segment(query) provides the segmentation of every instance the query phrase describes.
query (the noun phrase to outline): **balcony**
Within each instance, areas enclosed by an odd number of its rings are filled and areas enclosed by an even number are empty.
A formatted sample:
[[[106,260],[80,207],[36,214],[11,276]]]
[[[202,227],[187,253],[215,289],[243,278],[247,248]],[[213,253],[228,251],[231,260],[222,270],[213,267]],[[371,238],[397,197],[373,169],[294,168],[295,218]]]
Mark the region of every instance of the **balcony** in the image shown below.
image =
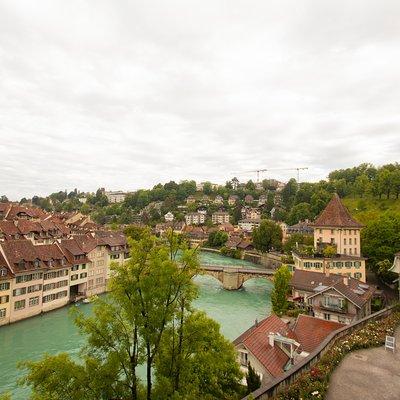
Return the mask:
[[[340,304],[330,303],[326,303],[322,301],[321,301],[318,306],[321,310],[325,310],[343,314],[347,314],[348,310],[347,308],[347,304],[344,304],[342,307]]]

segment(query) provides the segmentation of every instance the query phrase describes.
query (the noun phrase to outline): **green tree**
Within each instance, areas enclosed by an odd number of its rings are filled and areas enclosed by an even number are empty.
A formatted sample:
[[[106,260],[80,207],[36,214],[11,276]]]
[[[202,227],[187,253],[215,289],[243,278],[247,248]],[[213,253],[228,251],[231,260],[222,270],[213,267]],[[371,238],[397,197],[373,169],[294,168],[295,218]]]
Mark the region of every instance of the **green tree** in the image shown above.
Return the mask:
[[[277,315],[281,316],[287,311],[288,307],[288,302],[287,298],[290,288],[289,284],[291,277],[291,273],[286,265],[283,265],[277,269],[274,275],[274,288],[271,294],[272,311]]]
[[[365,228],[361,232],[361,236],[362,254],[368,257],[368,266],[373,270],[377,271],[377,263],[386,259],[392,261],[394,257],[394,254],[400,251],[400,213],[388,211],[374,218],[368,220]]]
[[[337,254],[337,250],[335,246],[332,246],[328,245],[323,249],[323,253],[324,257],[328,258],[332,258]]]
[[[295,233],[290,235],[290,236],[286,241],[283,246],[283,249],[285,253],[290,255],[292,251],[296,248],[297,245],[301,245],[312,246],[314,243],[314,239],[312,235],[306,235],[299,233]]]
[[[173,398],[186,399],[231,399],[236,398],[237,393],[240,389],[238,383],[241,376],[234,349],[231,343],[221,335],[218,324],[207,316],[204,312],[194,311],[184,303],[181,303],[181,312],[174,324],[170,325],[162,341],[160,353],[156,362],[156,387],[155,391],[157,399],[169,399]]]
[[[295,179],[291,178],[287,183],[283,189],[281,195],[282,193],[282,203],[285,208],[288,209],[294,204],[295,197],[298,189],[298,185]]]
[[[307,203],[299,203],[292,207],[292,208],[289,214],[288,221],[287,221],[289,225],[292,225],[304,220],[313,218],[312,217],[311,206]]]
[[[252,367],[250,363],[248,363],[248,371],[246,375],[247,390],[247,394],[251,393],[256,390],[261,386],[261,380],[260,376],[256,373],[255,369]]]
[[[226,232],[220,231],[214,231],[210,233],[208,237],[208,244],[212,247],[220,247],[224,245],[226,243],[228,239],[228,235]]]
[[[260,227],[253,229],[252,235],[253,239],[253,243],[255,248],[263,252],[267,252],[271,250],[271,249],[280,250],[282,246],[282,231],[279,225],[273,221],[269,220],[262,220],[260,226]]]

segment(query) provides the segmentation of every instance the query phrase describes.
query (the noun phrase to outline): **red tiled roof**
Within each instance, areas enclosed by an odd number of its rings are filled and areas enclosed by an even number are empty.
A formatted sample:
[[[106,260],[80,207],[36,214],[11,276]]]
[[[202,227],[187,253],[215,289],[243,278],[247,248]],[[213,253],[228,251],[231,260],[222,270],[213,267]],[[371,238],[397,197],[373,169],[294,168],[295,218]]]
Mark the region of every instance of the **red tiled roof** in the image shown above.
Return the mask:
[[[27,234],[32,232],[36,232],[38,233],[43,231],[43,229],[39,222],[35,222],[28,220],[21,219],[21,220],[16,221],[17,226],[21,234]]]
[[[271,315],[257,324],[257,326],[253,326],[237,338],[234,342],[234,345],[243,344],[274,377],[278,376],[284,372],[284,367],[289,360],[289,357],[277,346],[272,347],[269,343],[268,333],[278,333],[287,337],[294,337],[293,333],[291,333],[287,325],[280,318],[275,315]]]
[[[301,345],[303,350],[309,353],[315,350],[322,341],[332,332],[336,330],[345,326],[345,325],[337,322],[325,320],[306,315],[300,314],[297,319],[294,328],[294,332],[298,340]]]
[[[5,221],[0,221],[0,230],[4,235],[8,235],[13,236],[19,234],[19,230],[18,229],[15,225],[13,221],[9,221],[3,220]]]
[[[328,204],[315,221],[311,226],[320,227],[346,227],[360,228],[364,226],[352,218],[349,212],[342,202],[336,193],[332,198]]]

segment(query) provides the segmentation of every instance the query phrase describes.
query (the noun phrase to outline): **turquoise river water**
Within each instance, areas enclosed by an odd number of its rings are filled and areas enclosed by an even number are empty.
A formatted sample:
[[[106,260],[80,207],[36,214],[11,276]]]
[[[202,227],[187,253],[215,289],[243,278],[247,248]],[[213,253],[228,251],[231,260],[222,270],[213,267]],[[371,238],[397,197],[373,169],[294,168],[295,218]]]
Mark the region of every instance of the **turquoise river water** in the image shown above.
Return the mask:
[[[29,389],[18,387],[17,382],[23,372],[17,369],[17,362],[24,360],[35,360],[41,357],[44,353],[55,354],[59,352],[67,352],[73,356],[78,356],[80,349],[84,343],[84,339],[77,330],[69,314],[69,306],[64,308],[7,326],[0,327],[0,393],[10,391],[13,396],[13,400],[25,400],[29,395]],[[273,284],[265,279],[255,279],[247,281],[242,289],[235,291],[224,290],[220,282],[209,276],[203,275],[195,278],[195,282],[199,285],[199,297],[195,302],[195,307],[205,311],[211,317],[220,323],[222,332],[228,339],[232,340],[254,323],[254,319],[262,319],[270,313],[270,294]],[[224,257],[218,254],[202,252],[201,257],[202,264],[210,264],[243,266],[257,268],[256,264]],[[86,314],[90,314],[92,305],[88,304],[79,304],[80,309]]]

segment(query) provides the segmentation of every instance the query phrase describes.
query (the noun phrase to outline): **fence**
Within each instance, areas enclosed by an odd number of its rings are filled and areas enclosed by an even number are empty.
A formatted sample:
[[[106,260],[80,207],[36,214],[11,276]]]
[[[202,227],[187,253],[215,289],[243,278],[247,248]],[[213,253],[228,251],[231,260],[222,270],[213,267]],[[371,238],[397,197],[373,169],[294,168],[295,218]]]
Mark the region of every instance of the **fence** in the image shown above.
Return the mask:
[[[266,400],[272,398],[290,385],[305,372],[311,369],[328,350],[334,346],[336,340],[351,333],[367,324],[368,322],[382,319],[391,314],[395,305],[393,305],[384,309],[331,333],[317,348],[315,351],[299,363],[294,366],[288,371],[279,377],[274,379],[267,385],[258,389],[242,399],[243,400]]]

